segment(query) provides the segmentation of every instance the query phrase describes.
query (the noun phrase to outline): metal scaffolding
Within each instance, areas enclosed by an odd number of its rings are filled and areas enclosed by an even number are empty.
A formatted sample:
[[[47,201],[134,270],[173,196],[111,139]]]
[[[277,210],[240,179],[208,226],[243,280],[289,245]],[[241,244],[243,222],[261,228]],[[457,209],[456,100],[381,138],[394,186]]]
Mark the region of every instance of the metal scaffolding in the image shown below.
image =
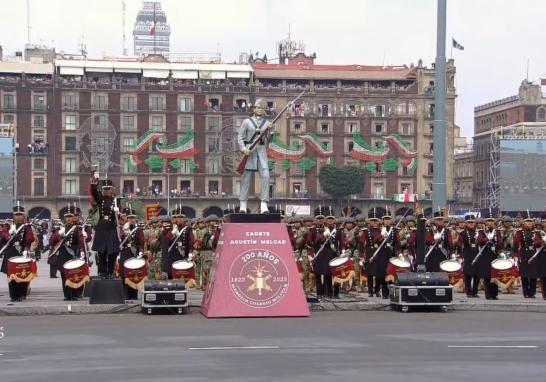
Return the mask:
[[[489,178],[486,195],[484,199],[485,205],[482,207],[495,209],[500,207],[500,189],[499,185],[500,169],[500,140],[502,133],[502,129],[493,129],[490,134],[489,165]]]

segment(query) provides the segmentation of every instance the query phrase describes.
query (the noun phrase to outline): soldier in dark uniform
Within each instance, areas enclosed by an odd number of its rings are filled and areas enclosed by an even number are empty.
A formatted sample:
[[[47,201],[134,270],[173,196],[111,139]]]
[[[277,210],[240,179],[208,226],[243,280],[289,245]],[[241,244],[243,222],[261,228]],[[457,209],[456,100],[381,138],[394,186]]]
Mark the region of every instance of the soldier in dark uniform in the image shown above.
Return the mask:
[[[434,212],[434,224],[432,229],[427,229],[425,236],[425,243],[427,246],[427,255],[425,259],[426,270],[429,272],[440,272],[440,263],[448,258],[451,245],[450,240],[450,233],[449,229],[445,224],[444,217],[438,212]],[[434,246],[430,253],[428,252],[432,246]]]
[[[458,245],[461,250],[464,262],[463,263],[463,269],[465,289],[468,298],[478,297],[478,293],[479,279],[472,264],[478,252],[477,240],[478,234],[476,230],[474,216],[470,215],[465,217],[466,224],[466,228],[458,234]]]
[[[141,258],[143,256],[145,248],[145,238],[143,228],[137,225],[136,211],[131,208],[125,208],[124,210],[127,220],[123,227],[122,241],[124,241],[123,245],[121,246],[119,258],[119,271],[125,294],[127,300],[136,300],[138,295],[138,290],[127,285],[125,278],[125,269],[124,264],[126,260],[135,257]]]
[[[29,256],[29,251],[35,238],[30,224],[26,224],[25,208],[18,205],[13,208],[13,223],[8,230],[2,230],[0,233],[0,246],[3,247],[13,236],[13,239],[8,247],[4,250],[3,255],[2,263],[0,271],[6,274],[8,273],[8,260],[13,257],[20,256]],[[26,298],[29,282],[17,282],[13,280],[8,282],[10,298],[12,302],[19,302]]]
[[[118,201],[114,195],[114,188],[112,180],[108,179],[103,180],[101,185],[102,191],[98,190],[98,176],[96,172],[90,186],[90,193],[93,199],[97,204],[99,212],[99,219],[95,227],[95,233],[92,248],[98,255],[98,273],[100,277],[109,278],[113,276],[115,265],[115,261],[119,251],[120,239],[119,228],[116,222],[116,214],[119,214],[119,205]]]
[[[376,215],[374,210],[369,216],[369,227],[362,229],[359,240],[359,244],[365,260],[364,265],[367,281],[369,298],[374,296],[379,297],[380,284],[379,279],[378,262],[371,260],[374,254],[383,240],[379,226],[379,220]]]
[[[543,230],[545,226],[545,221],[542,219],[540,228],[535,231],[533,242],[536,249],[535,252],[539,251],[537,256],[533,260],[532,265],[533,263],[537,270],[537,277],[540,284],[542,296],[545,301],[546,299],[546,232]]]
[[[67,261],[79,258],[85,258],[85,246],[84,241],[86,237],[82,228],[78,226],[79,220],[79,213],[77,207],[69,205],[66,210],[63,217],[64,221],[64,227],[52,234],[50,241],[50,245],[52,249],[62,241],[63,243],[58,251],[54,256],[56,256],[55,262],[60,273],[63,292],[65,301],[77,300],[81,293],[82,288],[72,288],[67,285],[63,266]]]
[[[172,230],[164,230],[160,236],[161,247],[162,251],[162,257],[161,266],[163,279],[172,278],[172,264],[177,261],[186,259],[193,260],[193,249],[194,237],[191,229],[188,225],[186,216],[182,212],[181,208],[177,207],[172,212]],[[170,251],[168,250],[174,242],[176,242]]]
[[[477,242],[480,247],[485,246],[481,255],[476,264],[478,267],[479,276],[483,278],[484,282],[485,296],[488,300],[498,300],[498,285],[491,283],[491,263],[496,259],[498,254],[503,250],[502,233],[494,227],[497,225],[494,217],[490,216],[484,220],[486,226],[484,230],[480,230],[478,234]]]
[[[376,257],[373,261],[377,262],[377,272],[378,282],[381,287],[382,298],[386,300],[389,296],[389,292],[388,285],[385,279],[390,258],[396,255],[400,248],[400,239],[398,229],[390,225],[392,221],[388,210],[385,214],[382,218],[383,226],[381,229],[381,235],[382,239],[385,243],[378,252]]]
[[[529,261],[536,251],[533,241],[534,234],[533,230],[533,219],[529,217],[523,220],[523,228],[515,233],[514,242],[514,247],[515,253],[519,260],[520,264],[519,268],[522,286],[522,290],[524,298],[535,298],[538,273],[537,271],[536,264],[529,263]]]
[[[332,297],[333,295],[332,275],[329,266],[329,261],[337,256],[331,249],[329,244],[324,245],[323,251],[318,252],[326,240],[332,240],[336,237],[329,238],[332,234],[332,229],[325,227],[324,215],[320,214],[315,217],[316,224],[316,228],[309,230],[307,234],[306,241],[308,245],[312,247],[314,255],[314,259],[312,263],[314,274],[315,272],[316,291],[318,299],[325,297]]]

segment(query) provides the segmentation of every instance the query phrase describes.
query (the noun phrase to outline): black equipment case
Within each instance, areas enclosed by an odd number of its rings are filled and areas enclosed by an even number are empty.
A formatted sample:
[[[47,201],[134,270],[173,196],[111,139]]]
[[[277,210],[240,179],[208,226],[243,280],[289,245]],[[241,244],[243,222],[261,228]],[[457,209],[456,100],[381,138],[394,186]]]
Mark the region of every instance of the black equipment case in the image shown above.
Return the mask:
[[[410,306],[436,306],[441,308],[442,310],[447,311],[447,307],[453,303],[453,289],[449,282],[448,274],[444,272],[404,272],[402,273],[397,273],[394,284],[390,286],[390,297],[391,305],[399,308],[403,311],[408,311]]]
[[[141,294],[141,305],[144,311],[151,315],[154,308],[176,308],[179,314],[187,312],[188,306],[188,292],[185,287],[185,284],[183,280],[147,280],[144,284],[144,288]]]

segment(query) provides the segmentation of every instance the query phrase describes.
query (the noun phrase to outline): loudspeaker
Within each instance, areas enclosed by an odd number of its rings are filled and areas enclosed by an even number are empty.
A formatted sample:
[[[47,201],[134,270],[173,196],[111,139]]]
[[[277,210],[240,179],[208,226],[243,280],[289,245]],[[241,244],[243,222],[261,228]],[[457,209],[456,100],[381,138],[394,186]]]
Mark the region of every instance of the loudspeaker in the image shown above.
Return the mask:
[[[448,274],[444,272],[403,272],[396,274],[394,284],[390,286],[390,297],[391,305],[401,307],[403,311],[407,311],[409,306],[440,306],[444,311],[447,310],[447,306],[451,305],[453,301],[453,289],[449,282]]]
[[[90,291],[90,297],[89,304],[124,304],[125,301],[123,287],[120,279],[97,279],[91,284]]]
[[[397,272],[394,283],[397,286],[449,286],[449,278],[446,272]]]
[[[98,276],[91,276],[90,279],[90,281],[85,284],[84,287],[83,297],[85,298],[89,298],[91,293],[91,287],[93,283],[97,280],[101,280],[102,278]]]

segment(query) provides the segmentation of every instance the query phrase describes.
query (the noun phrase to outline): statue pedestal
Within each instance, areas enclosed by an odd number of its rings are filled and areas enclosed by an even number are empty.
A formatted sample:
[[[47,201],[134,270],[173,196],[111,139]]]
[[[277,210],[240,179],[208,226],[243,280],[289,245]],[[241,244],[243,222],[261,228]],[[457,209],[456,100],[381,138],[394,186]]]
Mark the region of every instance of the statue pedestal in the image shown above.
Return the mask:
[[[208,318],[229,317],[284,317],[295,316],[308,317],[310,313],[293,255],[293,251],[285,224],[281,223],[279,214],[232,214],[227,217],[228,222],[223,225],[218,245],[215,253],[209,280],[202,302],[201,313]]]

